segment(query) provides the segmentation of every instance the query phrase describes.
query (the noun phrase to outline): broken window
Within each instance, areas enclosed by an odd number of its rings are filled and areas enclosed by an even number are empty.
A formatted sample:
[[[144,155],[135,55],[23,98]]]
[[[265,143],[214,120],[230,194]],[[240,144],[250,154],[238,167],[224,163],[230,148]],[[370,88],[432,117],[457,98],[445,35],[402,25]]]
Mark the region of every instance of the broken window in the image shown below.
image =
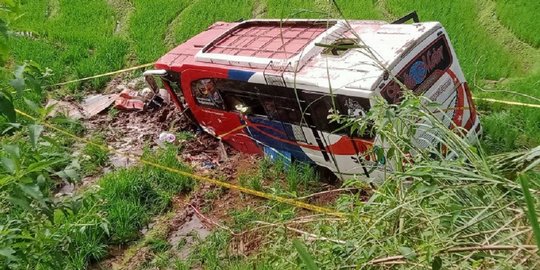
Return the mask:
[[[225,109],[225,105],[223,100],[219,91],[216,87],[215,80],[207,78],[205,79],[200,79],[192,82],[191,86],[192,88],[193,94],[198,105],[211,108],[223,110]]]
[[[175,93],[179,96],[183,96],[183,91],[182,93],[181,86],[180,77],[178,73],[172,71],[168,71],[166,76],[164,78],[163,76],[164,82],[165,84],[169,84],[168,85],[174,93]]]
[[[330,122],[329,115],[335,111],[333,110],[340,110],[333,104],[335,104],[332,99],[336,98],[320,93],[307,92],[303,92],[303,96],[307,104],[307,108],[310,113],[312,120],[316,126],[318,130],[327,132],[332,133],[343,133],[343,128],[338,124],[334,122]]]
[[[361,118],[365,117],[370,108],[370,104],[369,99],[359,97],[338,95],[336,99],[337,105],[340,109],[340,114],[348,117],[357,118]],[[343,128],[343,132],[354,137],[368,138],[372,138],[374,137],[371,130],[371,125],[368,125],[366,132],[359,137],[358,134],[353,134],[353,133],[350,127]]]

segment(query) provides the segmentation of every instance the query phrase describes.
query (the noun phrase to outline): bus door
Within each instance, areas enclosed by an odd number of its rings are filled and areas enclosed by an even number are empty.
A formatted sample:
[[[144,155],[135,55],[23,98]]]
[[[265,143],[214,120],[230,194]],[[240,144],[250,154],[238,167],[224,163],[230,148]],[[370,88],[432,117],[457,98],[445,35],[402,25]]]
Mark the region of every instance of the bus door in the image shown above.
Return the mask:
[[[336,159],[334,154],[331,150],[330,136],[332,131],[336,129],[337,125],[329,121],[327,117],[333,108],[332,98],[330,96],[315,92],[306,91],[302,91],[303,107],[304,115],[304,119],[310,130],[313,136],[314,142],[319,148],[319,155],[323,157],[319,162],[322,166],[326,167],[337,175],[340,175],[340,171],[339,164]]]
[[[362,116],[369,108],[369,100],[356,97],[338,96],[333,97],[319,93],[303,91],[303,97],[307,106],[306,108],[309,113],[310,124],[313,126],[312,131],[318,143],[322,145],[321,152],[327,163],[333,167],[333,172],[342,177],[349,177],[355,175],[370,177],[370,170],[366,163],[366,158],[365,153],[371,145],[371,140],[359,135],[351,136],[348,128],[344,128],[343,126],[328,119],[328,115],[337,110],[340,114],[344,114],[353,117]]]
[[[227,79],[227,70],[192,69],[186,69],[181,74],[181,83],[185,94],[184,97],[195,118],[201,127],[210,134],[222,139],[228,143],[234,148],[242,152],[253,154],[260,154],[261,150],[253,140],[246,134],[245,121],[242,116],[226,107],[224,98],[220,90],[216,85],[216,81]]]

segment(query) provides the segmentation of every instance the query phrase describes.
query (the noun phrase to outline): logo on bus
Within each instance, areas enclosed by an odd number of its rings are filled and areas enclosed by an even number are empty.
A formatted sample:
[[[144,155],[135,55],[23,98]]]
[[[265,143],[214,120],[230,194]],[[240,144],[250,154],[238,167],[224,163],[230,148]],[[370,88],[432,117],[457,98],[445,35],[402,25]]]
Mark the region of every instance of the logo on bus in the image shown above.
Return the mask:
[[[447,68],[449,68],[452,62],[452,58],[445,39],[441,36],[419,54],[404,68],[395,77],[408,88],[417,94],[421,94],[426,91],[443,75]],[[399,102],[402,96],[400,85],[392,80],[382,89],[381,94],[385,99],[391,103],[395,103]]]

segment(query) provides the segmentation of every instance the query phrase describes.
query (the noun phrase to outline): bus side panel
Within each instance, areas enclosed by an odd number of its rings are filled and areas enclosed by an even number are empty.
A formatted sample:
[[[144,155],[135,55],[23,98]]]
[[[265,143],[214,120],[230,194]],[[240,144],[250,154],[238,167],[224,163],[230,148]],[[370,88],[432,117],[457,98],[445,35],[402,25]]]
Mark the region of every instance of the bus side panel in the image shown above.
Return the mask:
[[[473,139],[480,128],[479,121],[469,88],[454,51],[444,29],[440,28],[420,42],[396,66],[392,72],[406,87],[418,95],[422,95],[440,104],[439,110],[434,111],[441,121],[451,129],[458,127],[464,128],[469,131],[468,135]],[[399,103],[402,97],[402,91],[398,83],[389,80],[380,92],[381,96],[391,103]],[[419,147],[426,147],[433,143],[434,135],[424,130],[418,129],[416,136],[416,142]]]

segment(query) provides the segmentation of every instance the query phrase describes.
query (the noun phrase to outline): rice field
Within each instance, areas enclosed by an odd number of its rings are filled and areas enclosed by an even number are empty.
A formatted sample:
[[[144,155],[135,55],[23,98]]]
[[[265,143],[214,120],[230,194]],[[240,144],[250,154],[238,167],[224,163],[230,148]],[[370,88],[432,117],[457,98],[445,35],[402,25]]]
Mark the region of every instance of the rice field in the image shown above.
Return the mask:
[[[10,40],[14,59],[33,61],[52,70],[51,84],[153,62],[169,50],[218,21],[234,21],[253,18],[317,18],[340,17],[339,11],[324,0],[21,0],[22,16],[10,27],[15,33]],[[313,233],[330,236],[336,239],[318,239],[312,234],[314,248],[309,248],[320,264],[337,266],[345,259],[359,264],[370,262],[358,261],[373,256],[375,249],[404,244],[395,250],[386,250],[388,254],[401,254],[407,259],[418,256],[425,261],[433,261],[432,269],[437,269],[437,257],[429,258],[436,240],[445,240],[422,226],[438,227],[438,232],[446,232],[446,225],[461,224],[465,233],[470,228],[473,236],[479,233],[497,231],[507,225],[506,220],[517,220],[516,231],[525,225],[514,216],[517,211],[522,219],[525,208],[511,209],[506,206],[521,207],[522,198],[516,183],[497,183],[504,177],[488,169],[495,159],[478,159],[475,169],[483,178],[468,182],[470,163],[458,160],[453,161],[454,174],[448,173],[443,165],[432,163],[429,171],[422,170],[396,177],[382,192],[371,214],[381,222],[379,230],[356,214],[348,226],[339,226],[327,221],[299,226],[296,232],[306,226]],[[391,21],[416,9],[421,21],[440,21],[446,28],[475,96],[540,104],[540,2],[528,0],[466,0],[444,1],[416,0],[335,0],[346,19],[377,19]],[[85,268],[89,263],[104,259],[108,245],[132,244],[139,239],[141,230],[157,216],[167,210],[177,191],[191,191],[195,184],[190,179],[140,166],[108,174],[98,182],[101,188],[96,194],[104,200],[91,199],[79,212],[73,211],[71,220],[56,219],[59,235],[67,235],[69,246],[59,247],[50,241],[34,254],[50,254],[44,261],[56,265],[68,262],[73,269]],[[261,220],[278,224],[273,232],[274,241],[249,256],[241,256],[231,250],[233,236],[226,230],[217,230],[196,246],[192,255],[183,261],[168,255],[173,249],[161,239],[143,240],[150,246],[152,260],[139,269],[171,269],[189,269],[196,266],[208,269],[275,269],[277,264],[286,270],[307,262],[299,259],[287,233],[286,223],[299,214],[293,207],[265,200],[255,208],[247,206],[227,214],[227,224],[237,235]],[[485,134],[481,142],[489,155],[540,146],[540,109],[478,102]],[[247,172],[239,177],[240,185],[279,195],[296,197],[311,186],[315,173],[307,167],[293,167],[288,170],[278,164],[262,161],[256,173]],[[101,91],[110,78],[104,78],[49,90],[50,95],[80,95]],[[364,202],[360,195],[351,193],[336,199],[332,206],[342,211],[354,213]],[[399,194],[395,197],[381,198],[404,187],[399,184],[409,181],[416,176],[426,188],[412,191],[419,194]],[[174,168],[185,169],[178,163],[176,150],[169,149],[152,158]],[[101,219],[104,214],[109,221],[87,231],[69,227],[76,222],[85,223]],[[538,173],[532,172],[527,175],[536,191],[540,185]],[[104,155],[95,149],[85,149],[85,153],[94,161]],[[343,184],[347,188],[362,190],[367,187],[353,181]],[[478,253],[478,262],[489,261],[491,255]],[[426,253],[411,254],[413,247],[421,247]],[[33,156],[51,158],[49,152],[37,153]],[[474,189],[458,190],[455,182],[465,188],[473,185]],[[441,220],[440,224],[426,224],[425,220]],[[9,146],[19,144],[14,137],[8,140]],[[462,269],[474,258],[464,258]],[[437,189],[451,190],[441,197]],[[276,179],[283,179],[285,188],[280,187]],[[511,269],[510,260],[500,267]],[[478,263],[478,268],[487,269],[491,266]],[[203,194],[209,198],[220,190]],[[48,249],[67,251],[56,254]],[[453,197],[449,206],[445,196]],[[40,232],[40,228],[31,225],[31,229]],[[404,230],[405,239],[396,230]],[[0,255],[8,252],[0,246]],[[478,227],[466,228],[473,223]],[[473,152],[472,147],[463,150]]]

